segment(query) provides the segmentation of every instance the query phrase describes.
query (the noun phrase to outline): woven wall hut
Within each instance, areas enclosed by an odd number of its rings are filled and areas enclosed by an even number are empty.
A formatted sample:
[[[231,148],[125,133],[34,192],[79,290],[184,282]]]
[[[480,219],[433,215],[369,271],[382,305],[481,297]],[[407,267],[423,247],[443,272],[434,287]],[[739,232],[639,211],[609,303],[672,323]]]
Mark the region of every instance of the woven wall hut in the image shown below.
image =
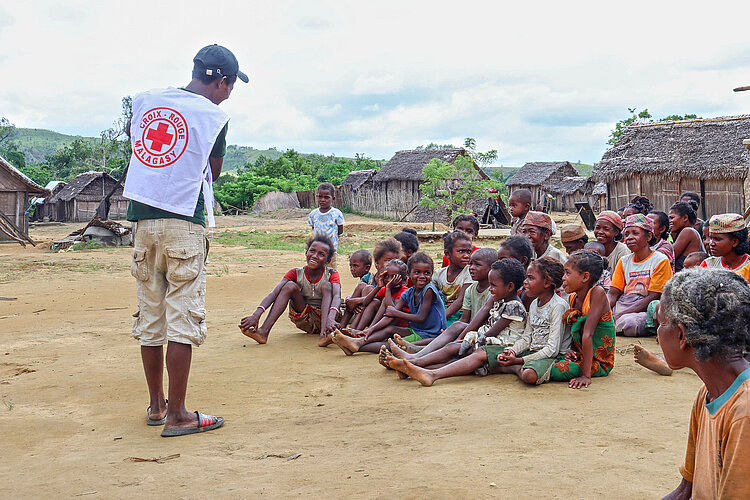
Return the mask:
[[[576,211],[575,202],[588,202],[593,206],[596,199],[592,194],[594,188],[595,182],[588,177],[576,176],[569,176],[559,180],[549,181],[542,188],[543,192],[550,195],[548,209],[555,211]]]
[[[416,221],[432,221],[432,211],[426,212],[417,205],[422,197],[420,187],[424,181],[423,168],[432,160],[436,158],[449,163],[453,163],[459,155],[466,155],[466,150],[462,148],[445,148],[447,149],[413,150],[405,150],[396,152],[392,158],[375,174],[370,179],[363,182],[357,190],[357,195],[352,198],[351,208],[356,211],[386,217]],[[490,179],[479,167],[475,165],[477,178]]]
[[[579,174],[569,161],[559,161],[557,162],[526,162],[506,183],[510,196],[514,190],[521,189],[529,189],[532,194],[532,207],[536,207],[544,204],[545,186],[555,185],[567,177],[577,177]]]
[[[50,181],[44,188],[50,193],[44,197],[34,197],[30,203],[35,206],[34,212],[31,221],[42,221],[46,218],[49,220],[53,220],[52,213],[54,210],[54,206],[47,203],[49,199],[60,191],[67,183],[63,181]]]
[[[700,194],[702,200],[700,217],[705,218],[714,214],[730,212],[743,213],[750,202],[750,186],[748,182],[748,152],[743,145],[743,139],[750,138],[750,115],[638,125],[628,127],[615,145],[604,154],[601,161],[595,164],[594,177],[608,183],[608,208],[617,209],[626,205],[636,194],[648,197],[658,210],[667,210],[679,197],[681,192],[692,191]]]
[[[110,219],[120,219],[125,218],[127,212],[128,200],[122,196],[123,187],[111,176],[105,172],[97,172],[91,171],[79,175],[72,180],[62,189],[45,203],[50,205],[50,219],[62,222],[82,222],[89,221],[95,214],[97,208],[104,197],[113,187],[118,186],[110,200],[110,210],[109,215]]]
[[[24,235],[28,236],[28,223],[27,206],[29,208],[30,196],[47,194],[46,190],[25,175],[6,160],[0,156],[0,212]],[[0,230],[0,241],[13,241],[4,232]]]

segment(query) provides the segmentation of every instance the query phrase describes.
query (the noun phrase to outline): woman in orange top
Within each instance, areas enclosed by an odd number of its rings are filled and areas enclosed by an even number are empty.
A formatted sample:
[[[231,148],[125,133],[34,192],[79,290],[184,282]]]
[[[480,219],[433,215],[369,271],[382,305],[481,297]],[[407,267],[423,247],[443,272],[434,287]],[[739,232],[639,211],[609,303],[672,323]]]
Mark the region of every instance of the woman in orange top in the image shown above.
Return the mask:
[[[596,252],[581,250],[573,253],[566,262],[563,283],[564,290],[569,293],[570,308],[563,317],[563,321],[571,325],[573,343],[562,359],[552,366],[550,380],[569,381],[569,387],[577,389],[590,386],[592,377],[607,376],[614,366],[615,329],[612,313],[606,293],[602,287],[596,285],[603,271],[607,266],[607,261]]]

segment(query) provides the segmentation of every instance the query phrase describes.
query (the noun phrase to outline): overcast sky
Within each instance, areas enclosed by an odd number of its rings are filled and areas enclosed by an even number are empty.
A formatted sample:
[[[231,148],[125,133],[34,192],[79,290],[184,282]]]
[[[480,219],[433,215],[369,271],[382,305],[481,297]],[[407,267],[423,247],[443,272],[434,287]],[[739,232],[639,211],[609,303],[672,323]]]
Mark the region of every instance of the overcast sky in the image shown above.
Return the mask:
[[[234,144],[350,156],[359,152],[375,158],[390,158],[393,152],[431,142],[461,144],[465,136],[475,137],[480,150],[497,149],[501,165],[518,166],[527,161],[571,160],[592,163],[600,159],[613,123],[627,116],[627,107],[648,108],[654,117],[691,113],[706,117],[750,113],[750,92],[733,93],[733,87],[750,84],[750,2],[704,2],[693,8],[689,2],[594,2],[350,1],[127,1],[38,1],[0,0],[0,114],[20,127],[46,128],[73,135],[97,135],[119,115],[121,98],[150,88],[185,85],[189,80],[193,55],[203,46],[215,42],[232,49],[251,81],[248,86],[238,81],[230,99],[221,105],[231,116],[228,142]]]

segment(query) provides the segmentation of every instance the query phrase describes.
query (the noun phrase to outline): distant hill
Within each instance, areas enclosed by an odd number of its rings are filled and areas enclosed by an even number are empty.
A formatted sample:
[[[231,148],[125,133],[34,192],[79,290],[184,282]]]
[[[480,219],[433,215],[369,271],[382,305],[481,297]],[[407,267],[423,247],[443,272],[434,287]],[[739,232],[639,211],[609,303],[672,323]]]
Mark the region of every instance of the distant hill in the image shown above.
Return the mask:
[[[21,149],[25,154],[27,164],[42,163],[48,155],[52,155],[59,148],[69,144],[79,138],[91,143],[95,143],[101,140],[97,137],[88,137],[67,135],[49,130],[39,129],[17,128],[14,139],[19,145]]]
[[[90,143],[96,143],[100,142],[100,137],[92,137],[68,135],[53,131],[44,129],[17,128],[14,139],[19,145],[26,157],[26,163],[30,165],[44,162],[46,157],[54,154],[57,149],[70,144],[77,139],[82,139]],[[260,156],[264,156],[271,159],[276,159],[283,153],[274,149],[261,150],[248,146],[228,145],[224,165],[224,171],[231,171],[236,170],[248,163],[254,164]]]

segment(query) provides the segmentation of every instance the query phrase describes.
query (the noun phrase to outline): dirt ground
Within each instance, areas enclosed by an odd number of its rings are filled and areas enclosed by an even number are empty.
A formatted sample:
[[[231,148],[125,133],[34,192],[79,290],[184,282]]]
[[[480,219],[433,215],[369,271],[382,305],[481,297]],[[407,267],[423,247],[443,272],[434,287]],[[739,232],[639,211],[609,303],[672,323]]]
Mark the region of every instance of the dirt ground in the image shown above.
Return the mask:
[[[0,300],[0,410],[4,429],[0,444],[0,497],[40,497],[129,498],[145,495],[156,498],[341,497],[388,498],[658,498],[678,485],[691,404],[701,382],[689,371],[662,378],[633,363],[632,350],[618,355],[613,373],[578,392],[558,383],[528,388],[511,376],[467,377],[444,380],[429,389],[381,368],[374,355],[345,356],[336,346],[317,348],[315,338],[298,333],[283,316],[265,346],[255,344],[236,327],[290,267],[304,264],[299,253],[212,244],[207,299],[209,334],[206,344],[195,350],[188,393],[188,408],[226,417],[226,424],[215,432],[168,439],[159,437],[160,428],[145,426],[148,398],[137,345],[129,334],[136,305],[134,280],[129,273],[130,248],[50,253],[49,243],[83,224],[32,227],[31,236],[43,243],[35,248],[0,244],[0,297],[18,300]],[[264,217],[222,217],[216,232],[240,228],[262,230],[305,228],[305,213],[289,210]],[[402,225],[351,216],[347,232],[393,231]],[[355,284],[347,269],[341,270],[346,293]],[[658,351],[654,339],[642,339],[641,344]],[[176,456],[160,462],[131,460]],[[620,350],[632,342],[618,338]]]

